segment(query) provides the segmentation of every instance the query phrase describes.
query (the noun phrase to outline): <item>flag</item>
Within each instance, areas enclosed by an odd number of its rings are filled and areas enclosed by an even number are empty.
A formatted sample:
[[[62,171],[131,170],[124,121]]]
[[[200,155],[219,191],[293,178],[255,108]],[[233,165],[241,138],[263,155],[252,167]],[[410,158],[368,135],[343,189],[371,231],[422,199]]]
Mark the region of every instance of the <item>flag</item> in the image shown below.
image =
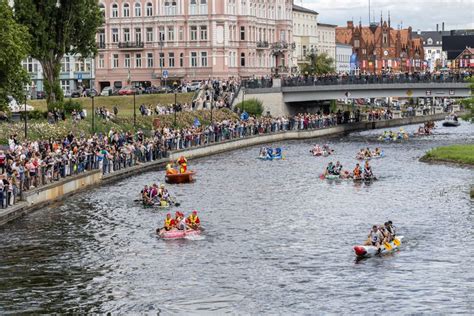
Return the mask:
[[[201,124],[198,118],[196,117],[194,120],[193,126],[196,127],[202,126],[201,125]]]
[[[388,67],[391,68],[392,66],[392,60],[390,59],[386,62],[388,63]]]

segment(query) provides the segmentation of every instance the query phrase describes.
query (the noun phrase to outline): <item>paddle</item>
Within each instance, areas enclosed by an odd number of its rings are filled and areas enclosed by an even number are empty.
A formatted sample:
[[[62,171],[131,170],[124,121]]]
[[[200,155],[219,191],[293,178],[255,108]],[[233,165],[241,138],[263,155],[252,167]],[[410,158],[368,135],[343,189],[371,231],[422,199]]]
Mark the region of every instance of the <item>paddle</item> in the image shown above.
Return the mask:
[[[392,246],[387,242],[385,242],[384,245],[386,249],[390,251],[391,249],[392,251]]]
[[[400,246],[400,244],[401,244],[399,240],[395,238],[393,241],[395,245]]]
[[[325,178],[325,175],[323,174],[322,174],[318,177],[322,180],[326,179]]]

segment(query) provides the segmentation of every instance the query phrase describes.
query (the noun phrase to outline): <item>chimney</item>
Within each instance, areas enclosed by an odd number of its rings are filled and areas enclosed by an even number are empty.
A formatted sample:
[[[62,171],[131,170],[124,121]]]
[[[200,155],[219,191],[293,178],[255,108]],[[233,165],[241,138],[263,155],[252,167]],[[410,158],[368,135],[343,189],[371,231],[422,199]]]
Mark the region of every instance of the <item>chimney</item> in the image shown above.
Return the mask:
[[[439,32],[439,24],[436,24],[436,32]]]
[[[442,30],[444,33],[445,29],[445,24],[446,23],[442,22]]]
[[[347,21],[347,26],[350,30],[351,29],[354,27],[353,22],[354,21]]]

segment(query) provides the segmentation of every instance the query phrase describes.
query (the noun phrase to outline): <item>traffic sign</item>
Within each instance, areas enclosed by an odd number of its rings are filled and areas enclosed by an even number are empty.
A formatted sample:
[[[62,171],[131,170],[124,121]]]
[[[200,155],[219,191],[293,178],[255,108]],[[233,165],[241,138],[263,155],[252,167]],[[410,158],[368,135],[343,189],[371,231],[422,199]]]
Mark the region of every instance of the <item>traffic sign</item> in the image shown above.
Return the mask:
[[[162,77],[166,79],[166,77],[167,79],[169,74],[168,70],[163,70]]]
[[[78,73],[77,76],[77,78],[78,80],[82,80],[82,73]]]

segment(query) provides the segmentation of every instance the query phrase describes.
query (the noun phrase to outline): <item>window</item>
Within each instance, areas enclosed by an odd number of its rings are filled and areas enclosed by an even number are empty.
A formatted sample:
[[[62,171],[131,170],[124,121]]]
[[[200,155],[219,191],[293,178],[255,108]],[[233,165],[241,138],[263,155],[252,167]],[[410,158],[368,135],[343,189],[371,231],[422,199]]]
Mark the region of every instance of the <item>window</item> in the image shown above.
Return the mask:
[[[75,64],[75,70],[73,71],[78,72],[85,72],[85,65],[84,60],[80,59],[76,59]]]
[[[201,67],[208,67],[207,52],[201,52]]]
[[[126,68],[130,68],[130,54],[125,54],[124,59],[124,67]]]
[[[197,67],[197,52],[191,52],[190,61],[191,68],[192,67]]]
[[[136,17],[140,17],[141,15],[141,4],[139,3],[135,3],[135,15]]]
[[[124,35],[123,40],[124,38],[124,42],[130,42],[130,32],[129,28],[126,28],[122,31],[125,33],[123,33]]]
[[[241,41],[245,41],[245,28],[246,27],[242,26],[240,28],[240,39]]]
[[[147,3],[146,8],[146,16],[153,16],[153,4],[151,3]]]
[[[180,26],[179,29],[179,41],[183,41],[184,39],[184,27]]]
[[[127,4],[126,2],[123,6],[123,17],[129,17],[130,15],[130,10],[128,2]]]
[[[135,39],[136,43],[141,43],[142,41],[142,35],[141,28],[136,28],[135,31]]]
[[[160,68],[165,67],[165,60],[164,53],[160,53],[159,56],[159,66],[162,67]]]
[[[433,44],[433,40],[430,38],[428,38],[427,43],[428,45],[432,45]]]
[[[112,16],[113,18],[117,18],[118,16],[118,6],[115,2],[112,6]]]
[[[70,84],[69,80],[61,80],[61,88],[63,91],[64,92],[69,92],[70,90]]]
[[[191,26],[190,29],[190,40],[192,41],[196,41],[197,39],[197,26]]]
[[[180,66],[181,68],[184,67],[184,54],[182,53],[180,53]]]
[[[170,52],[168,55],[169,61],[168,66],[171,67],[175,67],[175,57],[173,52]]]
[[[153,68],[153,53],[148,53],[147,56],[147,67],[149,68]]]
[[[189,13],[190,14],[192,15],[197,14],[197,1],[199,0],[190,0]]]
[[[142,58],[141,53],[137,53],[135,56],[135,67],[137,68],[141,68],[142,66]]]
[[[165,42],[165,31],[164,26],[160,26],[159,29],[159,40],[161,44],[164,40]]]
[[[208,37],[207,32],[207,26],[201,26],[200,29],[200,39],[204,41],[207,40]]]
[[[354,40],[354,46],[355,48],[359,48],[360,44],[360,40]]]
[[[165,7],[164,9],[165,15],[176,15],[176,5],[177,5],[176,1],[165,1],[164,6]]]
[[[206,14],[208,14],[207,0],[200,0],[200,11],[199,13],[203,15]]]
[[[99,57],[98,68],[103,68],[105,67],[104,54],[99,54]]]
[[[168,26],[168,41],[174,41],[174,26]]]
[[[105,17],[105,7],[103,3],[100,3],[99,6],[99,8],[101,12],[101,15],[104,19]]]
[[[112,31],[112,41],[113,43],[117,43],[119,40],[118,30],[117,28],[113,28]]]
[[[152,42],[153,40],[153,28],[149,27],[150,28],[146,28],[146,41],[148,42]]]
[[[105,31],[104,29],[100,29],[98,33],[98,42],[99,40],[98,48],[105,48]]]
[[[112,68],[118,68],[119,64],[119,59],[118,54],[113,54],[113,63]]]
[[[241,53],[240,64],[241,67],[245,67],[245,53]]]
[[[71,57],[67,56],[63,58],[61,64],[61,72],[70,72],[70,58]],[[29,72],[31,72],[30,70]]]

